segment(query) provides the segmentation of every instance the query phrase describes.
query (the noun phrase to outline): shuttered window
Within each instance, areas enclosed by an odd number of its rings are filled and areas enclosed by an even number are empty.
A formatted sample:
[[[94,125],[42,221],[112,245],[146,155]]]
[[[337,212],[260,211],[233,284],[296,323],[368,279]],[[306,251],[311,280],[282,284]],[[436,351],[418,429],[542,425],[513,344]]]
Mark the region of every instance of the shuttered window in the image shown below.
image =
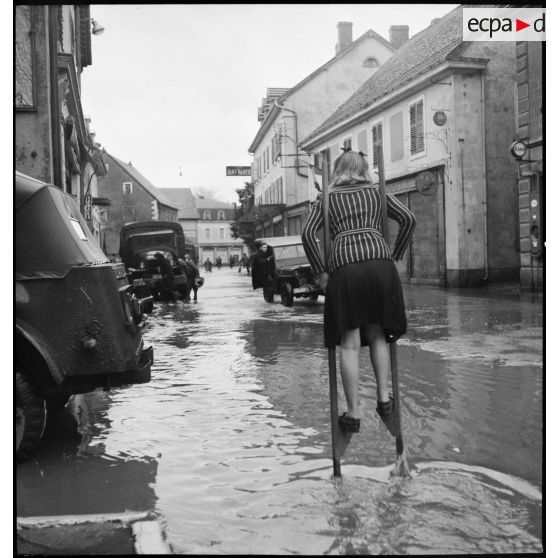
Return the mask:
[[[383,142],[383,134],[382,123],[380,122],[372,127],[372,156],[373,154],[372,167],[374,168],[378,168],[378,153],[377,149],[378,143]],[[385,156],[385,148],[382,146],[384,149],[384,158]]]
[[[411,155],[415,155],[424,151],[424,108],[423,99],[410,106],[409,110],[410,122],[410,151]]]

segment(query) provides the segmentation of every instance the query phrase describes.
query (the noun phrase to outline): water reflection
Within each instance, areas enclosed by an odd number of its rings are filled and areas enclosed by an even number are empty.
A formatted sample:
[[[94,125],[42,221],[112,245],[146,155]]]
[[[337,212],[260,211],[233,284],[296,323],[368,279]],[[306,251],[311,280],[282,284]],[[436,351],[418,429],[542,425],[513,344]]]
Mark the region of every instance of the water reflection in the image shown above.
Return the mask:
[[[137,501],[121,500],[132,510],[152,506],[163,517],[168,539],[177,554],[336,554],[532,552],[541,551],[541,506],[540,491],[542,455],[540,341],[540,310],[524,303],[507,309],[506,300],[463,297],[437,289],[408,287],[406,297],[410,320],[409,334],[398,344],[404,435],[409,459],[418,469],[417,477],[407,482],[389,476],[395,457],[394,442],[375,414],[375,383],[366,351],[361,354],[362,433],[354,435],[343,459],[341,482],[332,480],[327,351],[323,347],[322,302],[299,302],[291,308],[264,302],[260,292],[252,290],[249,277],[224,269],[207,274],[198,304],[166,303],[156,307],[144,337],[156,347],[152,382],[104,394],[90,406],[91,438],[78,457],[75,449],[40,455],[49,476],[59,486],[69,471],[89,493],[81,508],[92,514],[90,503],[112,498],[101,488],[106,477],[116,500],[118,483]],[[35,474],[31,463],[20,480],[30,501]],[[94,482],[81,478],[83,474],[97,479],[99,498],[95,501]],[[110,481],[113,468],[121,469],[121,479]],[[519,343],[521,326],[532,332]]]
[[[112,426],[108,413],[112,396],[103,392],[95,392],[78,398],[74,405],[80,406],[82,434],[77,432],[69,418],[62,422],[56,431],[50,432],[46,442],[35,458],[18,465],[16,497],[18,516],[40,516],[122,512],[152,510],[157,500],[153,488],[157,473],[157,459],[145,456],[133,459],[126,455],[108,455],[103,441]]]

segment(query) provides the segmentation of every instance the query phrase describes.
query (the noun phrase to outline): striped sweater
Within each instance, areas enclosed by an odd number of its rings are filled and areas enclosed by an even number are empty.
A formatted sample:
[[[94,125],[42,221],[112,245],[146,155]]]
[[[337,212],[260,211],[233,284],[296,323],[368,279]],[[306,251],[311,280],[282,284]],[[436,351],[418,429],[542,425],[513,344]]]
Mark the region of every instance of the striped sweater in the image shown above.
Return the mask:
[[[415,215],[392,194],[386,194],[388,217],[398,222],[399,228],[392,253],[381,233],[382,225],[381,199],[379,190],[366,183],[352,185],[336,186],[331,188],[329,195],[329,225],[332,244],[326,269],[319,247],[318,232],[323,226],[322,195],[318,196],[312,207],[302,232],[302,240],[306,254],[315,273],[331,272],[347,264],[374,259],[401,259],[409,243],[416,225]]]

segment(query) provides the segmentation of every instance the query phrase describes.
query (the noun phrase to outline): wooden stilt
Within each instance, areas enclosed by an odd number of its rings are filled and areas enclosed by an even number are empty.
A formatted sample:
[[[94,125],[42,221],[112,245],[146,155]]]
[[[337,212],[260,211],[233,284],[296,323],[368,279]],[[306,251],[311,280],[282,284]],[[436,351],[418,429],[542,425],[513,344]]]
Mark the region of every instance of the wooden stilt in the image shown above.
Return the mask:
[[[395,426],[395,435],[397,459],[396,468],[401,476],[410,476],[409,469],[406,460],[402,432],[400,402],[399,381],[398,375],[396,342],[390,343],[390,357],[393,393],[394,400]],[[382,221],[384,238],[389,242],[389,230],[385,181],[383,153],[383,147],[381,141],[377,146],[377,155],[379,182],[382,210]]]

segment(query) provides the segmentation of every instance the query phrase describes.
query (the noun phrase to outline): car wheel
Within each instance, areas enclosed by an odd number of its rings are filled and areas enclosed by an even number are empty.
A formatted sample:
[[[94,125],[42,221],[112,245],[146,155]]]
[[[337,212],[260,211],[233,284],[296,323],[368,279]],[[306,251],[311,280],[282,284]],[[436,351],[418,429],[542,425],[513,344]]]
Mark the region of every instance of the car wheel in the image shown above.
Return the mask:
[[[265,287],[264,286],[263,291],[264,300],[269,303],[273,303],[274,301],[274,293],[272,288]]]
[[[15,379],[16,404],[15,407],[15,426],[16,456],[18,460],[23,460],[29,458],[42,440],[45,428],[47,412],[45,399],[38,395],[24,375],[16,368]]]
[[[281,289],[281,301],[284,306],[291,307],[293,304],[294,298],[292,285],[287,282],[282,284]]]

